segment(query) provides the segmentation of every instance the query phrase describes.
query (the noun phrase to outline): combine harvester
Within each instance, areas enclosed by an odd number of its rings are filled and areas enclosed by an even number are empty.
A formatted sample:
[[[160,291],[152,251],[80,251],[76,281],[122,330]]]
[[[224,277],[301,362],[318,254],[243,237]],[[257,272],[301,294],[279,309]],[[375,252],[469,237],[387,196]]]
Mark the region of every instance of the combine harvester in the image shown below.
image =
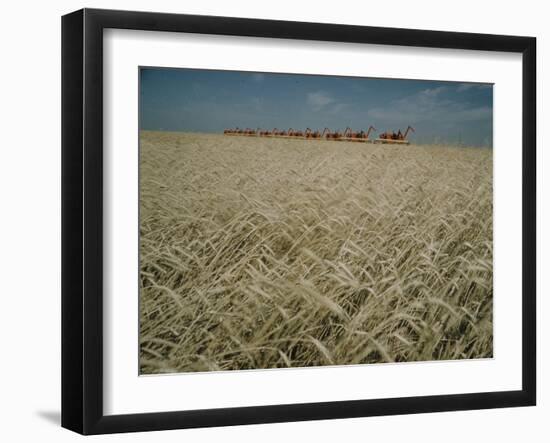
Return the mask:
[[[276,128],[275,127],[272,131],[272,136],[275,137],[287,137],[288,134],[287,131],[283,130],[279,130]]]
[[[290,128],[287,135],[288,138],[297,138],[301,139],[305,138],[304,132],[300,130],[294,130],[291,128]]]
[[[325,128],[323,132],[323,136],[325,140],[338,140],[343,137],[343,134],[337,130],[333,132],[331,132],[329,128]]]
[[[370,143],[369,136],[372,130],[376,131],[376,127],[370,126],[366,132],[362,130],[358,132],[353,132],[351,128],[347,127],[342,137],[336,139],[340,141],[361,142]]]
[[[407,140],[407,136],[410,131],[415,132],[414,127],[409,126],[403,135],[400,129],[397,133],[393,132],[392,133],[388,132],[381,133],[379,138],[375,139],[373,143],[392,144],[397,144],[408,145],[411,143]]]
[[[319,140],[323,137],[322,136],[321,132],[317,130],[313,131],[309,128],[307,128],[305,132],[305,138],[308,139],[314,139]]]
[[[237,128],[224,129],[224,135],[230,135],[249,136],[257,136],[257,131],[249,128],[243,129],[241,129],[237,127]]]
[[[269,137],[273,136],[273,129],[272,131],[259,129],[257,132],[257,135],[263,137]]]
[[[274,133],[275,138],[276,137],[283,138],[299,138],[301,139],[305,138],[304,132],[299,130],[294,130],[293,128],[289,128],[288,131],[278,131]]]
[[[240,130],[239,128],[238,128],[227,128],[223,130],[224,135],[240,135],[238,134]]]

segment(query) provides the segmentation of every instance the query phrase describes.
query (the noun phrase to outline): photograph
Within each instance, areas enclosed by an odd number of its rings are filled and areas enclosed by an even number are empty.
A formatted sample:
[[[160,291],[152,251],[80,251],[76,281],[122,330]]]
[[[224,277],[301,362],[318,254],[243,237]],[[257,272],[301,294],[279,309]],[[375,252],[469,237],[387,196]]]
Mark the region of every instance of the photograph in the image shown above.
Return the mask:
[[[139,66],[139,375],[238,370],[253,370],[493,358],[493,85],[488,83],[214,70]]]
[[[345,435],[367,435],[387,440],[388,431],[398,439],[464,441],[474,433],[488,440],[539,436],[544,408],[540,410],[540,323],[537,314],[543,265],[540,261],[541,191],[540,124],[540,55],[544,50],[542,14],[526,22],[527,13],[505,10],[493,21],[494,7],[459,8],[451,15],[417,4],[407,12],[382,16],[356,4],[351,8],[311,8],[294,4],[263,14],[236,6],[182,11],[70,8],[61,17],[61,52],[58,14],[53,78],[61,91],[45,87],[30,66],[13,71],[53,99],[37,100],[38,94],[23,94],[36,106],[60,99],[60,113],[50,112],[12,132],[45,159],[31,162],[27,148],[9,150],[22,158],[16,164],[44,169],[43,176],[53,176],[45,161],[56,162],[60,204],[15,197],[21,204],[5,218],[32,225],[23,237],[14,235],[14,264],[28,263],[28,250],[20,243],[43,225],[35,220],[45,206],[56,211],[61,223],[55,234],[39,236],[62,244],[39,250],[60,252],[56,263],[62,272],[43,271],[61,286],[61,303],[44,302],[56,326],[43,340],[61,345],[55,353],[40,345],[36,350],[50,354],[61,396],[42,376],[52,408],[60,401],[59,422],[63,428],[83,435],[162,432],[170,441],[185,433],[210,433],[214,442],[234,431],[235,440],[283,440],[333,440]],[[43,150],[48,130],[60,136],[60,157]],[[14,174],[9,189],[26,186],[33,197],[41,187]],[[18,295],[29,279],[19,278],[11,292]],[[36,365],[21,358],[32,382]],[[9,331],[26,332],[15,315]],[[34,106],[12,106],[15,114],[23,114]],[[12,428],[34,429],[25,419]],[[45,360],[23,347],[33,362]],[[43,42],[32,34],[28,48]],[[46,310],[33,310],[42,322]],[[20,104],[22,88],[13,88]],[[14,391],[15,401],[27,401]]]

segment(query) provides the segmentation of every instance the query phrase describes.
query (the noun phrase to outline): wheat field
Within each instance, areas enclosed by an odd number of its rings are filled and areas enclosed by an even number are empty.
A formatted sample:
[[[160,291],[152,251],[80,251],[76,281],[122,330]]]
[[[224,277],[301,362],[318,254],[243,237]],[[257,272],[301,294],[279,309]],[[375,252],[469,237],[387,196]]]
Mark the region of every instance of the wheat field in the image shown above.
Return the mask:
[[[482,358],[492,357],[493,342],[492,150],[441,146],[397,146],[354,143],[143,131],[140,135],[140,374],[253,369]]]

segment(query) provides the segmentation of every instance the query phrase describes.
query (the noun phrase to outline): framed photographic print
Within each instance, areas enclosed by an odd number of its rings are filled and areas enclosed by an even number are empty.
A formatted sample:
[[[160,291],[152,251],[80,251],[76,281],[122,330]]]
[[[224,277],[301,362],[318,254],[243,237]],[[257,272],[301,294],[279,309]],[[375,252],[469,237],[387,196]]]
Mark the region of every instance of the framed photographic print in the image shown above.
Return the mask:
[[[62,17],[62,285],[62,426],[84,434],[93,434],[535,405],[536,398],[535,310],[536,170],[535,38],[234,18],[84,9]]]

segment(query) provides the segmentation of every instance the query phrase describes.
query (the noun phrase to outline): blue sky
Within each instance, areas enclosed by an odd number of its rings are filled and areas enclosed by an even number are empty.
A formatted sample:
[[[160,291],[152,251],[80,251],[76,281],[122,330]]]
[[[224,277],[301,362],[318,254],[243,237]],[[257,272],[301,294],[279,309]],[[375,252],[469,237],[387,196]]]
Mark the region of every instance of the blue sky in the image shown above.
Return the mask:
[[[280,128],[344,129],[349,126],[355,130],[367,129],[369,125],[375,126],[379,131],[405,129],[410,123],[417,131],[410,137],[419,143],[444,142],[480,146],[492,146],[493,87],[487,84],[304,75],[239,72],[229,71],[153,68],[142,68],[140,72],[140,125],[141,129],[156,130],[206,132],[221,132],[227,127]]]

